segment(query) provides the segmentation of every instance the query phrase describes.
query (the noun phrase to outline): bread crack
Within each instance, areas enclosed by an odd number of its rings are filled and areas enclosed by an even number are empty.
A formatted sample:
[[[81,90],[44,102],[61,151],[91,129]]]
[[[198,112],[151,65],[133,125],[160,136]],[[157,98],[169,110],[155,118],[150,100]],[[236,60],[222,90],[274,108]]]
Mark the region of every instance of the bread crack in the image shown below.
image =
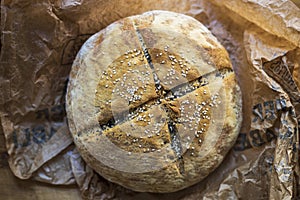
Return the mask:
[[[156,89],[156,92],[160,95],[161,95],[163,90],[164,90],[161,84],[160,85],[160,80],[155,72],[155,70],[153,65],[151,56],[148,50],[142,35],[140,32],[139,28],[134,24],[135,30],[138,38],[142,47],[143,52],[144,56],[146,59],[148,64],[152,71],[154,81]]]
[[[171,105],[169,106],[164,106],[167,112],[168,118],[168,128],[170,136],[171,143],[171,147],[176,156],[176,165],[179,172],[182,176],[184,173],[184,163],[183,159],[182,154],[183,153],[181,143],[180,136],[176,127],[175,122],[178,117],[178,112],[175,112]],[[161,84],[161,82],[158,76],[155,71],[155,69],[153,65],[151,56],[148,51],[147,47],[144,41],[143,37],[138,28],[134,23],[135,30],[141,44],[145,58],[146,58],[153,75],[154,80],[157,94],[160,96],[159,100],[163,97],[166,92],[165,92],[164,88]]]
[[[115,126],[123,123],[136,117],[140,112],[147,111],[151,106],[156,104],[160,104],[162,100],[174,100],[192,92],[197,89],[201,87],[203,87],[209,84],[209,80],[213,78],[214,77],[225,77],[228,72],[232,71],[228,69],[222,69],[220,70],[215,70],[196,79],[186,83],[183,83],[175,87],[170,91],[163,91],[161,95],[157,98],[148,100],[143,104],[134,108],[130,109],[128,115],[128,112],[122,112],[118,114],[118,119],[123,119],[121,120],[120,120],[115,121],[114,117],[109,120],[104,124],[99,124],[103,131],[104,130],[114,127]]]

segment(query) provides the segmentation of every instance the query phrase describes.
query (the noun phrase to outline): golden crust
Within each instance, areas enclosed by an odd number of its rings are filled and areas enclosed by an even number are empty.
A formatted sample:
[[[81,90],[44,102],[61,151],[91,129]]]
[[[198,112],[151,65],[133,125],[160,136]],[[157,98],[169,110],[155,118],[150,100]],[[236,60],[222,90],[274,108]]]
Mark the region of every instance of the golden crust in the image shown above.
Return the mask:
[[[137,191],[148,192],[172,192],[185,188],[202,180],[219,165],[235,141],[241,124],[241,95],[226,51],[202,24],[191,18],[180,14],[162,11],[152,11],[139,16],[135,16],[116,22],[92,37],[82,48],[73,64],[67,96],[67,110],[70,129],[80,153],[88,164],[106,179]]]

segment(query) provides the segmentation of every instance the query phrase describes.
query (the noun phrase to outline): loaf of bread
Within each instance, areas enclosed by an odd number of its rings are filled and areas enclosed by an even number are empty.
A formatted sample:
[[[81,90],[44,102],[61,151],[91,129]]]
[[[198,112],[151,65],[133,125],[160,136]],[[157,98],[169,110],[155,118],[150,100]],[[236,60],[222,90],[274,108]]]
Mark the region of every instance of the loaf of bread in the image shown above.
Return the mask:
[[[242,119],[241,106],[241,94],[227,52],[207,28],[191,17],[167,11],[151,11],[141,15],[125,18],[110,25],[93,36],[83,45],[74,62],[70,76],[67,95],[67,111],[69,126],[76,145],[84,160],[98,173],[109,180],[136,191],[165,193],[177,191],[192,185],[200,181],[212,172],[222,161],[236,140]]]

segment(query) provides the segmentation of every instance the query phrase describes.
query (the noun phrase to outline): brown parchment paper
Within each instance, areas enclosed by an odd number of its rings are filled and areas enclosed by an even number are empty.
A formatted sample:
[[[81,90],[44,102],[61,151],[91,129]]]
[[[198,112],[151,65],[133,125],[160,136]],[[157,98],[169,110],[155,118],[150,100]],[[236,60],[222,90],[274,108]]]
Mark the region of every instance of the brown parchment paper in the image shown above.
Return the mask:
[[[1,48],[0,89],[1,121],[5,135],[9,158],[9,165],[16,176],[23,179],[31,178],[36,180],[54,184],[77,184],[84,199],[261,199],[299,199],[298,123],[299,119],[300,55],[300,10],[296,1],[264,0],[235,1],[223,0],[176,0],[172,1],[136,0],[128,1],[122,0],[100,1],[88,0],[26,1],[2,0],[1,5]],[[64,97],[68,74],[73,60],[82,43],[94,33],[121,18],[155,9],[161,9],[179,12],[193,16],[207,26],[229,52],[243,95],[243,124],[236,144],[219,167],[204,180],[194,186],[178,192],[166,194],[137,193],[107,181],[97,174],[85,164],[73,144],[68,130],[64,108]]]

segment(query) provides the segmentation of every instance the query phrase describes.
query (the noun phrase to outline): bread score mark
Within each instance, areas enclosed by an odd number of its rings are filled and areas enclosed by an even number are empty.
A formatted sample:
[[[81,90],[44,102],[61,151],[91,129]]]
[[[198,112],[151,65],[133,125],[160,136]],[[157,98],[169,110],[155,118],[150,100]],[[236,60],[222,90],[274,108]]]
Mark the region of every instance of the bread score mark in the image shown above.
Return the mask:
[[[172,118],[173,114],[173,111],[165,106],[163,107],[167,110],[168,118],[168,127],[170,135],[171,143],[171,147],[173,151],[177,158],[176,160],[177,166],[179,173],[183,175],[184,173],[184,164],[182,156],[183,153],[181,144],[180,140],[180,136],[176,127],[174,119]],[[157,93],[159,97],[162,97],[165,92],[164,88],[161,84],[161,82],[158,76],[155,71],[155,70],[150,53],[148,51],[146,44],[142,35],[137,25],[134,23],[133,25],[138,38],[141,44],[145,58],[147,59],[148,64],[151,69],[153,76]]]
[[[129,109],[129,113],[125,112],[118,113],[118,119],[123,119],[115,121],[114,117],[104,124],[99,124],[103,131],[110,129],[117,125],[138,117],[138,116],[142,109],[144,113],[146,111],[153,105],[163,104],[163,108],[166,112],[168,116],[167,123],[167,128],[169,132],[170,141],[170,145],[173,152],[176,157],[175,161],[179,174],[184,175],[185,170],[184,167],[184,162],[183,155],[186,151],[183,151],[182,140],[179,133],[176,124],[181,124],[180,119],[180,111],[176,110],[170,105],[172,101],[187,94],[192,92],[201,87],[209,84],[209,81],[218,77],[224,78],[227,73],[232,71],[230,68],[216,69],[199,77],[192,79],[186,81],[188,82],[183,82],[176,86],[172,88],[164,88],[164,87],[157,73],[151,56],[154,52],[157,53],[158,49],[150,49],[151,53],[149,51],[143,37],[141,32],[136,24],[134,24],[135,32],[142,48],[142,53],[144,58],[146,58],[147,63],[151,70],[152,75],[155,85],[155,90],[158,97],[154,99],[149,100],[137,107]],[[176,61],[176,56],[167,54],[169,46],[164,47],[164,53],[160,53],[155,56],[157,57],[166,55],[171,61],[172,68],[177,63],[181,65],[180,60]],[[164,59],[160,64],[166,64]],[[181,76],[186,77],[186,72]],[[193,152],[191,155],[194,156]]]
[[[161,95],[164,90],[164,89],[160,83],[160,81],[157,74],[156,74],[150,53],[148,51],[146,44],[140,31],[136,24],[133,24],[136,33],[142,47],[143,52],[144,56],[146,59],[148,63],[148,64],[152,71],[153,77],[155,83],[156,91],[157,92],[160,97]]]
[[[178,134],[178,130],[176,126],[176,122],[178,117],[178,113],[177,112],[175,113],[170,107],[166,106],[165,107],[165,108],[168,114],[169,119],[168,120],[168,128],[170,135],[171,143],[171,147],[175,154],[177,158],[177,160],[176,165],[181,175],[184,175],[184,170],[185,172],[184,165],[184,161],[182,156],[183,154],[183,150],[179,133]]]
[[[156,104],[160,104],[162,99],[165,99],[170,100],[179,98],[201,87],[205,86],[210,83],[207,81],[212,78],[214,76],[224,76],[225,73],[230,72],[226,69],[222,69],[220,70],[216,70],[198,78],[189,82],[185,83],[183,83],[175,87],[170,91],[166,91],[164,90],[162,95],[159,97],[155,99],[151,99],[147,101],[143,104],[129,110],[129,116],[127,112],[119,113],[120,118],[124,119],[120,121],[116,121],[114,120],[116,119],[112,118],[105,124],[99,124],[103,131],[104,130],[111,128],[115,126],[123,123],[134,118],[138,115],[140,111],[147,111],[151,106]]]

